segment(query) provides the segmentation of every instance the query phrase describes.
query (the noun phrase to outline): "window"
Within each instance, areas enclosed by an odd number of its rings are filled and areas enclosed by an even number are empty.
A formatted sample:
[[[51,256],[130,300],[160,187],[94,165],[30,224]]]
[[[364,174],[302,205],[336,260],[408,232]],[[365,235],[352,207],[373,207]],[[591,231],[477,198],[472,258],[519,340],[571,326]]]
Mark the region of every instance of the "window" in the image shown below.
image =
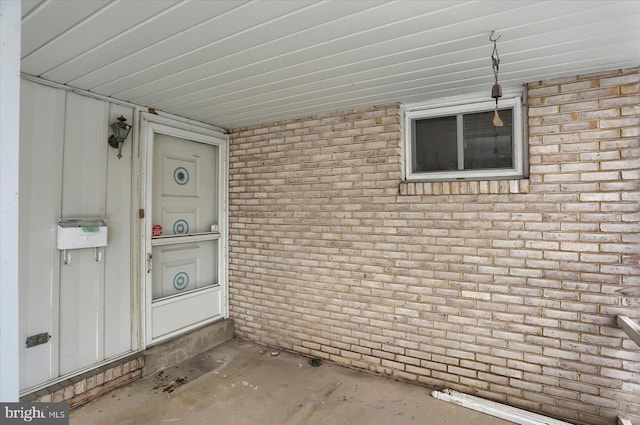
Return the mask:
[[[469,179],[473,180],[509,178],[518,178],[524,176],[525,151],[522,132],[523,131],[521,97],[500,98],[499,115],[505,126],[497,127],[493,125],[495,101],[487,101],[450,105],[408,105],[404,107],[405,119],[405,173],[407,180],[454,180]]]

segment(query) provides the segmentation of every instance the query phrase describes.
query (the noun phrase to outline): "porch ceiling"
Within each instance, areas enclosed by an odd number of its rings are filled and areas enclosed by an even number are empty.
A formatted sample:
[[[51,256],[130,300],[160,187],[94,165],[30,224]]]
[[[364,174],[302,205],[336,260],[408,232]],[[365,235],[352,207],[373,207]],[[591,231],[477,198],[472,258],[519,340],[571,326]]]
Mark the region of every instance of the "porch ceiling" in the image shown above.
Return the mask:
[[[556,77],[640,65],[640,1],[370,1],[256,1],[94,0],[73,1],[51,0],[22,0],[22,69],[23,73],[227,128],[234,128],[331,111],[395,102],[411,102],[465,93],[486,91],[488,99],[493,79],[490,56],[493,47],[488,38],[493,29],[502,37],[497,44],[501,59],[500,80],[503,87]]]

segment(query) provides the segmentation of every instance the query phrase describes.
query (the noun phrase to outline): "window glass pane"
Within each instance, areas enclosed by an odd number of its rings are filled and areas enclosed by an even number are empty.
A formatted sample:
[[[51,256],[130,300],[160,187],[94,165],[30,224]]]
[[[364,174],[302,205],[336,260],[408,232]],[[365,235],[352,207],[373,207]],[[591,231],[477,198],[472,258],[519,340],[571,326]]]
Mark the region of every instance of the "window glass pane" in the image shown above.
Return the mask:
[[[453,116],[441,117],[418,120],[414,120],[415,126],[414,140],[415,146],[413,158],[413,172],[458,170],[456,116]]]
[[[152,247],[152,255],[154,267],[152,285],[152,297],[154,301],[169,296],[207,287],[218,283],[218,267],[217,263],[218,253],[218,239],[198,242],[162,245]]]
[[[154,138],[153,195],[152,224],[161,227],[161,236],[180,235],[211,232],[211,225],[218,224],[218,195],[217,191],[218,159],[218,147],[213,145],[198,143],[182,138],[156,133]]]
[[[469,114],[463,115],[464,149],[464,169],[486,169],[513,168],[513,143],[512,138],[513,130],[512,109],[499,110],[499,115],[504,124],[501,128],[493,125],[494,111]]]

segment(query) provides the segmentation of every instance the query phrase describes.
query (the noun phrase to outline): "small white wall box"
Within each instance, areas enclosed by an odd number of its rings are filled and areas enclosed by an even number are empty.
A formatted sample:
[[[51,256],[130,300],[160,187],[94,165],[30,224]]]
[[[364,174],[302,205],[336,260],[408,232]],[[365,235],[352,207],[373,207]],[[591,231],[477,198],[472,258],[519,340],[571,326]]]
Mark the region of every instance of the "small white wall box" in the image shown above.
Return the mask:
[[[107,245],[107,228],[106,219],[61,219],[58,223],[58,228],[57,249],[62,250],[103,247]]]

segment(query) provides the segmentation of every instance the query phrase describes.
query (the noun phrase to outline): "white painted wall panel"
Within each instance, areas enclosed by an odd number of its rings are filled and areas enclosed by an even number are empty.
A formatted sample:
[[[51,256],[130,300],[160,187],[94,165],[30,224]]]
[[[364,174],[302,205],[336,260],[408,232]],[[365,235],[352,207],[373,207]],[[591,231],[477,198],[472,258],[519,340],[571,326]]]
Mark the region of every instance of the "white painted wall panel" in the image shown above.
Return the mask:
[[[20,388],[27,388],[56,377],[58,373],[58,355],[59,335],[58,328],[59,252],[56,248],[56,237],[57,221],[60,215],[62,183],[62,156],[66,92],[23,80],[21,88],[20,196],[19,249],[20,308],[20,358],[23,365],[20,376]],[[52,337],[49,343],[26,349],[24,342],[28,336],[48,331]]]
[[[65,126],[64,165],[62,203],[62,214],[63,218],[90,216],[96,217],[105,215],[106,189],[106,158],[108,146],[107,141],[107,132],[109,113],[109,103],[73,93],[68,93]]]
[[[131,134],[122,147],[122,159],[117,159],[117,149],[108,149],[107,156],[107,172],[106,215],[108,219],[108,242],[104,255],[105,272],[104,304],[105,308],[104,327],[104,357],[109,358],[132,349],[132,335],[131,320],[126,320],[132,316],[131,263],[131,221],[132,213],[131,208],[132,196],[131,192],[133,136]],[[109,114],[109,123],[115,122],[120,115],[124,116],[131,125],[134,119],[134,112],[132,108],[111,104]]]
[[[65,374],[90,365],[102,360],[103,336],[102,326],[104,289],[104,262],[95,262],[93,249],[81,249],[72,251],[70,264],[61,266],[60,311],[60,374]]]
[[[23,343],[20,349],[20,387],[23,391],[64,375],[130,351],[132,347],[131,278],[131,177],[132,145],[130,136],[123,149],[123,159],[117,160],[117,151],[107,146],[108,125],[121,115],[133,122],[133,109],[24,80],[21,107],[20,188],[20,341],[24,342],[27,336],[47,332],[52,336],[51,342],[27,349]],[[94,249],[69,250],[71,264],[64,264],[60,251],[56,249],[57,223],[60,218],[101,217],[109,217],[108,247],[100,249],[103,255],[97,263]]]
[[[106,131],[109,115],[109,103],[70,92],[67,98],[65,128],[62,204],[62,218],[91,217],[104,217],[106,213],[106,158],[108,146],[106,142]],[[60,373],[65,374],[82,367],[86,367],[103,359],[104,335],[103,323],[104,317],[104,261],[96,262],[94,248],[72,250],[70,264],[61,264],[60,317]]]
[[[23,391],[132,350],[131,208],[132,196],[132,136],[125,142],[122,159],[117,159],[117,150],[108,147],[109,125],[123,114],[131,124],[135,115],[133,109],[28,81],[22,80],[21,124],[22,133],[20,155],[20,305],[20,387]],[[108,217],[108,246],[100,249],[102,256],[97,262],[94,248],[69,250],[70,263],[65,265],[60,251],[56,249],[58,219]],[[27,336],[49,331],[53,338],[49,343],[27,349],[24,345]]]

